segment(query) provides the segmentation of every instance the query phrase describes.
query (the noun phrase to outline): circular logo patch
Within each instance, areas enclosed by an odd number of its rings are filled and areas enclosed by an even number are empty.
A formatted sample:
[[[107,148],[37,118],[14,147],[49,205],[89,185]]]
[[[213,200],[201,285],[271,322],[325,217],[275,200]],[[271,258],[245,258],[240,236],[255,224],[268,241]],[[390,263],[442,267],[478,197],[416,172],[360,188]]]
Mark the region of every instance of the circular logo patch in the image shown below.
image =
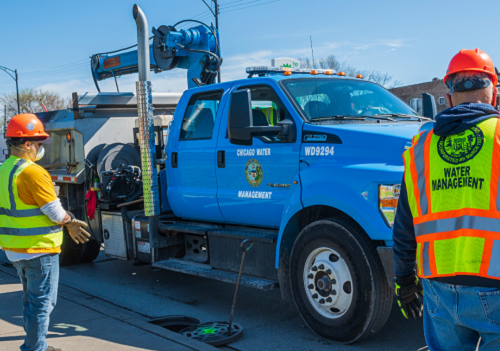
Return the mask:
[[[34,130],[35,127],[34,127],[33,123],[29,123],[26,125],[26,129],[30,131]]]
[[[481,149],[484,143],[484,136],[482,130],[476,126],[475,126],[467,130],[458,134],[440,138],[438,142],[438,152],[440,156],[445,162],[456,165],[469,161],[477,155]]]
[[[246,164],[245,169],[245,175],[248,182],[252,187],[257,187],[261,185],[263,178],[263,171],[261,165],[258,160],[254,159],[250,159]]]

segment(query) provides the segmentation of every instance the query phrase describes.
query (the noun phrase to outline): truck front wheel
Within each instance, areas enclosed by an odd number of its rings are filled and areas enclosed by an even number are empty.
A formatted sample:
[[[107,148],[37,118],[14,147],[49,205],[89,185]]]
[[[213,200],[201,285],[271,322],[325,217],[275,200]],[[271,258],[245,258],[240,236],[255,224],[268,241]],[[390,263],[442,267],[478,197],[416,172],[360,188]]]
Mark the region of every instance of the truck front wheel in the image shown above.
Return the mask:
[[[290,282],[295,303],[302,317],[311,330],[322,337],[346,344],[354,342],[370,336],[379,331],[386,322],[391,310],[393,293],[387,283],[382,264],[374,246],[359,229],[342,219],[333,218],[312,223],[302,230],[293,246],[290,267]]]

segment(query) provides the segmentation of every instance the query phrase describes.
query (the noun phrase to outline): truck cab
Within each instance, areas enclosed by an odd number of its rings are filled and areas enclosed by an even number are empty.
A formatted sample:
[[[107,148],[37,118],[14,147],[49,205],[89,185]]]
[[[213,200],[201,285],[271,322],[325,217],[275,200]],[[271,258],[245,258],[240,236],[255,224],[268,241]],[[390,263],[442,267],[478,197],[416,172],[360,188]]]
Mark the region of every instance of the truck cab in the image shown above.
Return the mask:
[[[231,256],[242,239],[253,238],[257,246],[249,255],[244,284],[265,289],[279,287],[284,298],[293,298],[301,315],[315,333],[346,344],[375,333],[384,325],[392,306],[392,229],[404,166],[401,154],[411,145],[411,138],[418,133],[424,119],[380,85],[358,78],[349,78],[326,71],[278,70],[261,66],[246,70],[253,78],[190,89],[183,94],[175,112],[166,147],[166,182],[161,191],[177,222],[164,228],[173,232],[196,223],[201,226],[185,237],[186,255],[152,264],[159,267],[195,274],[199,273],[189,262],[203,263],[211,268],[207,277],[238,272],[238,255]],[[187,248],[196,248],[199,242],[206,251],[200,250],[200,259]]]

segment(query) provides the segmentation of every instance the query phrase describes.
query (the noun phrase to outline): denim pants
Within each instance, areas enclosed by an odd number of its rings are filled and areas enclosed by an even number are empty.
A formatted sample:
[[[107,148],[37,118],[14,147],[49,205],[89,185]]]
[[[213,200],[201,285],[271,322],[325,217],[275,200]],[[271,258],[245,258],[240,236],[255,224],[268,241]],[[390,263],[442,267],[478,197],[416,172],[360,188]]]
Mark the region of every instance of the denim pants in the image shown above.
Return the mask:
[[[59,273],[59,254],[49,254],[44,256],[39,257],[29,260],[23,260],[11,262],[16,268],[22,283],[24,293],[22,298],[23,310],[23,326],[26,333],[24,344],[19,348],[23,351],[45,351],[48,346],[46,340],[49,324],[49,316],[56,304],[58,287]]]
[[[500,350],[500,288],[482,288],[447,284],[422,278],[424,291],[424,324],[425,338],[430,351],[475,351],[481,337],[479,351]]]

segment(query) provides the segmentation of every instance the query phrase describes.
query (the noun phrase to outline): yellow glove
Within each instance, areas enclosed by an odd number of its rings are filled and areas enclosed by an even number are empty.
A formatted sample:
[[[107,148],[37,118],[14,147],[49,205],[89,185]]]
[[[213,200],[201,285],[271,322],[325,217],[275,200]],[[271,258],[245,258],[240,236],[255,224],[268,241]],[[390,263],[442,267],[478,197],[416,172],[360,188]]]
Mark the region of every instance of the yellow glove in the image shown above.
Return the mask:
[[[64,224],[68,230],[69,234],[74,241],[78,244],[83,244],[86,242],[88,242],[91,235],[86,231],[82,228],[89,226],[84,222],[76,219],[72,219],[72,220]]]

